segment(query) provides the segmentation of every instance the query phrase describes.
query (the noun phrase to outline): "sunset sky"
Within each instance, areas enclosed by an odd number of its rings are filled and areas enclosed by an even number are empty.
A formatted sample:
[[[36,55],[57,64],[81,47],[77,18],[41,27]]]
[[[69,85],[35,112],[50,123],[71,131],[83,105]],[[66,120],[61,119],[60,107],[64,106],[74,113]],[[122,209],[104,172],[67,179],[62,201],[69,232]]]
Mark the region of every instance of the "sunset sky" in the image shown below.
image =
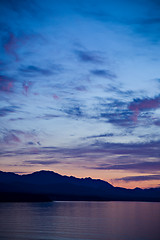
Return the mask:
[[[155,0],[7,0],[0,0],[0,152],[0,170],[21,173],[29,173],[43,169],[57,172],[68,176],[100,178],[109,182],[115,186],[130,187],[155,187],[160,186],[160,1]]]

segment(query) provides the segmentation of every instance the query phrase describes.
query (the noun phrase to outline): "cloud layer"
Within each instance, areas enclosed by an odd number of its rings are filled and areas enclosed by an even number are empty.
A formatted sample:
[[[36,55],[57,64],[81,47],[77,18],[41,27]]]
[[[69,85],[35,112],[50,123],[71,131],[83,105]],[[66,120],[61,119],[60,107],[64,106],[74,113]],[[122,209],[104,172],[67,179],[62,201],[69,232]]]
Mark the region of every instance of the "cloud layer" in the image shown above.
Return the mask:
[[[0,141],[2,168],[19,171],[18,166],[26,166],[25,172],[37,165],[48,167],[57,166],[63,169],[66,164],[72,169],[91,170],[101,174],[103,170],[112,172],[123,173],[122,182],[158,180],[160,165],[159,166],[160,157],[159,153],[160,141],[159,131],[160,127],[160,93],[159,50],[160,46],[159,37],[159,21],[160,6],[157,1],[130,1],[96,1],[60,1],[19,0],[16,4],[11,0],[1,0],[0,5],[1,12],[0,17],[0,100],[1,104],[0,108],[1,130]],[[128,177],[131,171],[135,176]],[[146,178],[141,176],[145,173]]]

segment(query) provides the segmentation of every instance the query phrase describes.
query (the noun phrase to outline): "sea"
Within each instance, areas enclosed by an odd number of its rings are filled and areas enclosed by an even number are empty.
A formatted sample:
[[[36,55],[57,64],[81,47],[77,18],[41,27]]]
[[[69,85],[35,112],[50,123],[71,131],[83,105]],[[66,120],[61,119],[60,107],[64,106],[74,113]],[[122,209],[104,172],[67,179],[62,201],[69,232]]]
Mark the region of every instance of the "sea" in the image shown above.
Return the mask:
[[[75,201],[57,201],[53,202],[33,203],[0,203],[0,240],[92,240],[160,240],[160,203],[156,202],[97,202]]]

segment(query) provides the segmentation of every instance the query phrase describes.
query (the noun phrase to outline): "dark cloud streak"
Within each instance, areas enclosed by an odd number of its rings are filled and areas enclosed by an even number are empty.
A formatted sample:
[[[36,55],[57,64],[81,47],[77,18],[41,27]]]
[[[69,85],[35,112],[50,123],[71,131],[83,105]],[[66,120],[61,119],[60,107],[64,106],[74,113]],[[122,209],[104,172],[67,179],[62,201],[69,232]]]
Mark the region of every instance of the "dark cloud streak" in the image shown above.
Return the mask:
[[[52,165],[62,163],[60,161],[54,160],[43,160],[45,161],[41,160],[27,160],[22,162],[26,163],[24,164],[28,163],[27,164],[35,165],[39,164],[40,165]]]
[[[108,165],[110,164],[102,164],[97,167],[93,168],[95,169],[104,170],[122,170],[142,173],[149,172],[159,172],[160,170],[160,161],[158,162],[143,162],[124,164]]]
[[[150,175],[136,176],[131,176],[120,178],[115,179],[113,180],[119,181],[132,182],[137,181],[135,182],[142,181],[149,181],[156,180],[160,180],[160,175],[156,175],[156,174],[154,175]]]
[[[28,65],[30,66],[22,66],[19,70],[23,75],[27,77],[43,75],[45,76],[49,76],[60,73],[62,71],[62,67],[59,65],[51,65],[53,66],[49,68],[51,69],[47,69],[39,67],[32,65]]]
[[[89,51],[77,50],[75,51],[74,51],[76,55],[80,61],[86,63],[101,64],[104,62],[103,58],[99,55],[100,54],[94,51]]]
[[[6,107],[0,108],[0,117],[3,117],[16,112],[20,109],[19,108],[18,106],[10,106]]]
[[[105,78],[110,79],[111,79],[111,80],[116,78],[116,75],[110,71],[108,70],[98,69],[94,69],[96,70],[91,70],[91,73],[96,76]]]

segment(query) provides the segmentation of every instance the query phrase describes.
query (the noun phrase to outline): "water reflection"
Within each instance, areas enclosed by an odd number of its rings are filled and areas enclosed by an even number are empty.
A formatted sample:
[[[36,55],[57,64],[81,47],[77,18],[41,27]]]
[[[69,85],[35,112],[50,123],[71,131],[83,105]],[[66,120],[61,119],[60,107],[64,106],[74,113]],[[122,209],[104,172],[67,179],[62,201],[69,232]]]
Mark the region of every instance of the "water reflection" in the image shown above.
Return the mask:
[[[0,203],[0,239],[7,240],[32,240],[30,239],[39,240],[71,240],[73,239],[86,240],[90,239],[103,240],[159,240],[160,232],[159,224],[160,220],[160,203],[127,202],[54,202],[50,203]]]

